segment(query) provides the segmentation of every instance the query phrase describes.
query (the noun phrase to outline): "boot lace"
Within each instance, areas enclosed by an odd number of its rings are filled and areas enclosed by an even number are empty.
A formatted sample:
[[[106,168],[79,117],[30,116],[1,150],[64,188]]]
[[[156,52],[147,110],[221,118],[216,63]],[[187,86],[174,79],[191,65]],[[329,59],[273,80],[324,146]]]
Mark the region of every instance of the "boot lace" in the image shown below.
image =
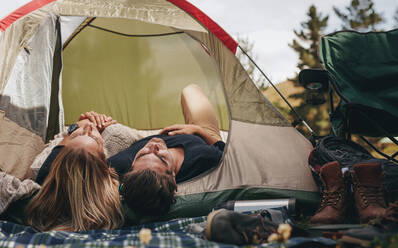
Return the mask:
[[[384,197],[382,188],[380,186],[370,185],[361,184],[357,185],[356,189],[359,193],[361,200],[362,204],[366,206],[373,203],[373,204],[384,205]]]
[[[272,227],[268,227],[265,223],[263,217],[260,215],[257,216],[261,223],[261,227],[257,225],[254,229],[250,230],[252,233],[251,235],[249,234],[248,236],[247,231],[249,231],[242,228],[237,229],[238,232],[243,236],[246,243],[247,244],[251,243],[253,244],[257,244],[266,243],[268,237],[270,233],[276,232],[276,229]],[[251,240],[250,241],[250,236],[251,236]]]
[[[354,173],[352,173],[352,177],[354,186],[354,191],[358,192],[361,200],[361,204],[364,208],[365,207],[369,206],[370,203],[381,205],[379,206],[383,206],[385,205],[384,200],[384,196],[382,187],[380,185],[376,185],[362,184],[360,183],[358,178],[357,177]]]
[[[320,206],[318,212],[320,211],[327,206],[330,206],[337,207],[338,202],[343,198],[344,190],[345,189],[340,189],[336,191],[323,191],[321,195],[321,201]]]

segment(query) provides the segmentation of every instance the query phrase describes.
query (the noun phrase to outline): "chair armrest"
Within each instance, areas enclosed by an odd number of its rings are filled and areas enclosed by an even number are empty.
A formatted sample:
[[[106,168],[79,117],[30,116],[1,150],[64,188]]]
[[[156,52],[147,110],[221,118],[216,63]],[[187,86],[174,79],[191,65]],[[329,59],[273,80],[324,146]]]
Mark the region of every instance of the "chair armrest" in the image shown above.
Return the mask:
[[[318,90],[321,92],[327,92],[329,88],[329,80],[328,73],[326,70],[320,69],[305,69],[300,71],[299,76],[299,83],[307,89],[314,90]]]

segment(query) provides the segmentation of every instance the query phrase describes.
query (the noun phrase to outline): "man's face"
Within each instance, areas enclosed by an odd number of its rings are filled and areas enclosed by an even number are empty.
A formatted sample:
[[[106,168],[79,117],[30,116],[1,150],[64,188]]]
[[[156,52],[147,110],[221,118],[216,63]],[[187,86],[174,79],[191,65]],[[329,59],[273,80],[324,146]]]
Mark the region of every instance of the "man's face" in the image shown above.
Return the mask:
[[[170,173],[174,173],[175,164],[175,160],[172,153],[168,149],[165,143],[162,139],[158,138],[153,138],[140,150],[139,150],[134,159],[132,166],[133,170],[137,171],[146,169],[150,169],[156,172],[161,173],[169,174]]]
[[[85,123],[84,125],[80,127],[76,130],[70,135],[70,140],[65,144],[67,147],[76,148],[82,148],[92,153],[92,154],[103,153],[103,140],[101,135],[98,130],[93,124],[89,123]]]

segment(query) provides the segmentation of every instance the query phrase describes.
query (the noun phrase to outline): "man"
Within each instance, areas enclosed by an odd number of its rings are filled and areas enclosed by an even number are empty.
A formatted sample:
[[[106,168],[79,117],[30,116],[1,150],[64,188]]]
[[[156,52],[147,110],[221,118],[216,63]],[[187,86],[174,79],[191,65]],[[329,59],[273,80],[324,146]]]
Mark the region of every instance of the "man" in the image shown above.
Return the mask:
[[[183,89],[181,96],[181,103],[186,124],[177,124],[162,129],[159,135],[150,136],[133,143],[130,147],[108,159],[110,166],[115,168],[119,175],[123,175],[123,185],[121,192],[128,206],[135,212],[142,215],[162,215],[168,212],[175,200],[174,196],[177,189],[176,184],[193,178],[218,165],[222,156],[225,144],[221,139],[217,120],[215,112],[207,97],[197,85],[189,85]]]
[[[144,215],[162,215],[166,213],[174,201],[174,195],[177,188],[176,184],[193,178],[218,165],[223,153],[225,144],[221,140],[218,124],[215,112],[207,97],[197,85],[189,85],[183,89],[181,96],[181,103],[186,125],[172,125],[161,130],[160,134],[144,138],[135,142],[129,147],[108,159],[108,164],[114,168],[124,183],[121,192],[129,207],[137,213]],[[38,173],[37,181],[40,185],[47,176],[54,160],[66,144],[76,147],[80,146],[87,150],[96,152],[97,150],[103,152],[103,142],[100,132],[116,122],[108,116],[91,111],[81,115],[78,122],[70,126],[66,136],[47,156]]]

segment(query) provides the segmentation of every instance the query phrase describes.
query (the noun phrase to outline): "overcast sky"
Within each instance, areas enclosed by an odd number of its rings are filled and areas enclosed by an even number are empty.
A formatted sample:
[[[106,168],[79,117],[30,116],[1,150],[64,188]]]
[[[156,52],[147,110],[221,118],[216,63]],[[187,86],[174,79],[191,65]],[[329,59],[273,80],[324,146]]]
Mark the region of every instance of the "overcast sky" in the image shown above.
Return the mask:
[[[300,23],[306,20],[306,13],[310,5],[314,4],[321,13],[329,15],[329,27],[327,32],[332,32],[340,29],[340,22],[333,13],[332,7],[335,6],[341,9],[349,5],[350,0],[254,0],[188,0],[203,11],[235,38],[238,36],[247,37],[254,43],[254,52],[257,57],[257,62],[270,79],[275,82],[283,81],[288,77],[292,77],[296,71],[297,55],[288,45],[294,37],[293,29],[300,29]],[[392,18],[394,13],[398,6],[398,0],[374,0],[376,10],[382,13],[387,22],[380,26],[386,30],[394,28]],[[27,0],[3,0],[0,6],[0,18],[5,16],[10,12],[27,2]]]
[[[188,0],[202,10],[234,37],[238,35],[242,37],[248,37],[254,44],[254,51],[257,56],[257,62],[270,79],[275,82],[283,81],[288,77],[294,76],[297,71],[296,67],[298,60],[298,55],[287,45],[295,38],[293,30],[300,30],[300,23],[306,20],[306,14],[311,4],[315,5],[318,11],[325,15],[329,15],[328,28],[326,32],[331,32],[336,31],[340,28],[341,24],[339,20],[333,13],[333,6],[343,9],[350,4],[351,0],[279,0],[277,1],[265,0]],[[387,22],[380,26],[387,30],[393,28],[393,15],[398,6],[398,0],[374,0],[376,10],[382,13]]]

